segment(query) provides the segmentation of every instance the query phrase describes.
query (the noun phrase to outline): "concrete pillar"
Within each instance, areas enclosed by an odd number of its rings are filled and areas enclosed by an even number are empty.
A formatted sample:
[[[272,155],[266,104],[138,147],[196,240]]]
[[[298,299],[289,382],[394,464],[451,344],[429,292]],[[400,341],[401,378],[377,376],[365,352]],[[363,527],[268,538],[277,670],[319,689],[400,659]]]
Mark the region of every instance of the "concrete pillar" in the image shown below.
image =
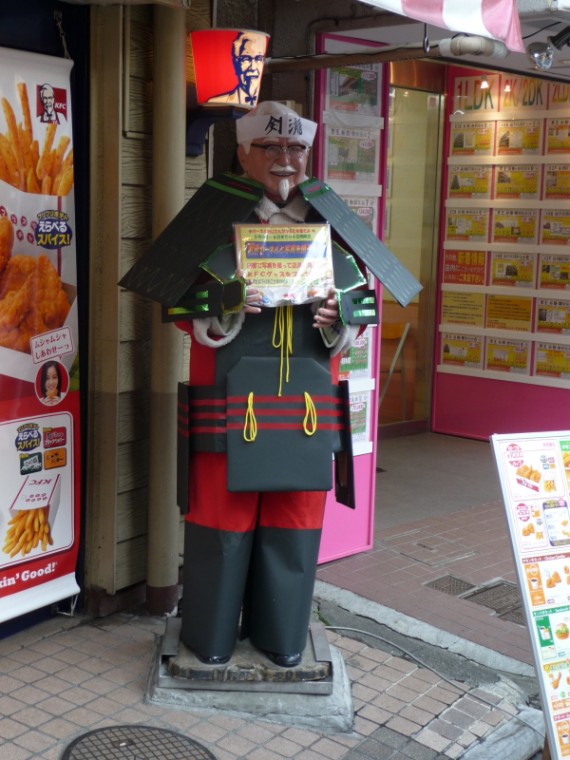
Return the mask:
[[[180,515],[176,503],[176,437],[177,383],[180,378],[182,351],[182,334],[174,325],[161,323],[160,305],[153,304],[152,318],[150,420],[150,454],[147,589],[147,607],[151,615],[168,614],[175,609],[178,599],[179,533]],[[185,10],[154,6],[153,134],[153,238],[157,237],[184,205],[185,137]]]

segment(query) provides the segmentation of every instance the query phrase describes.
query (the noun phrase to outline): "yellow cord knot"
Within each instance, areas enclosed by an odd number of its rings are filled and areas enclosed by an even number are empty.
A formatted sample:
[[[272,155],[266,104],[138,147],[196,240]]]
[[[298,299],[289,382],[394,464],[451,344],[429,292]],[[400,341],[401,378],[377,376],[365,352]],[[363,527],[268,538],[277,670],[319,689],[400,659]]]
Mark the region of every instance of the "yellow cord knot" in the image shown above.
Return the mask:
[[[305,412],[305,416],[303,422],[303,428],[306,435],[313,436],[317,429],[317,415],[314,403],[309,393],[305,391],[304,394],[306,411]]]
[[[243,437],[246,442],[251,442],[255,441],[257,434],[257,422],[255,417],[253,401],[254,397],[253,392],[250,392],[248,397],[243,433]]]
[[[275,311],[274,324],[272,342],[272,347],[280,349],[280,362],[279,385],[278,396],[282,397],[283,371],[285,362],[285,381],[289,383],[289,357],[293,351],[293,307],[290,305],[277,307]]]

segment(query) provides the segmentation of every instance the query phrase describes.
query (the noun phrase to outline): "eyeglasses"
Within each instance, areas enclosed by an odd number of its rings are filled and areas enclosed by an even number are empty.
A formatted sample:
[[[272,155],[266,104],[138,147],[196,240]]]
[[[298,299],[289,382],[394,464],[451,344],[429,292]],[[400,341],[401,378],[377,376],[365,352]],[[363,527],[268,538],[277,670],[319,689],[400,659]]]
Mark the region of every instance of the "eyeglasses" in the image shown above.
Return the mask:
[[[250,65],[255,62],[256,63],[263,63],[265,59],[264,56],[260,55],[254,56],[244,55],[242,56],[238,56],[237,60],[241,63],[248,65]]]
[[[307,149],[307,146],[299,144],[295,144],[286,146],[275,144],[265,144],[251,143],[251,147],[253,147],[264,150],[266,158],[274,160],[280,157],[284,153],[286,153],[288,157],[299,159],[304,155]]]

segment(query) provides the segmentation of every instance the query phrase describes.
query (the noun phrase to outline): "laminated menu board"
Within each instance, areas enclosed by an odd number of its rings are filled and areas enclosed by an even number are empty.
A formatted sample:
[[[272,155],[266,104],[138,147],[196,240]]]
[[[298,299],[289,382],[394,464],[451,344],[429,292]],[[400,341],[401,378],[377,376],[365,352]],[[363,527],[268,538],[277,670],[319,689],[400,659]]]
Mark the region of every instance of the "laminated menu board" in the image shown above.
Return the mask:
[[[514,557],[526,619],[529,630],[552,760],[570,757],[570,431],[491,436],[500,480]]]

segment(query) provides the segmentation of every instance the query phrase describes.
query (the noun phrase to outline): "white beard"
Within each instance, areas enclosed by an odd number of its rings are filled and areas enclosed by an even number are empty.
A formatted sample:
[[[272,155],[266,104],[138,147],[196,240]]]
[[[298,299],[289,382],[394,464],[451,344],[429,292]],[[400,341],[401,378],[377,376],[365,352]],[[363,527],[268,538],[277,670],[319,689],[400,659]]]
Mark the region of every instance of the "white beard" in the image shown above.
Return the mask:
[[[289,195],[290,189],[289,179],[285,177],[279,180],[279,185],[278,187],[280,196],[285,203]]]

